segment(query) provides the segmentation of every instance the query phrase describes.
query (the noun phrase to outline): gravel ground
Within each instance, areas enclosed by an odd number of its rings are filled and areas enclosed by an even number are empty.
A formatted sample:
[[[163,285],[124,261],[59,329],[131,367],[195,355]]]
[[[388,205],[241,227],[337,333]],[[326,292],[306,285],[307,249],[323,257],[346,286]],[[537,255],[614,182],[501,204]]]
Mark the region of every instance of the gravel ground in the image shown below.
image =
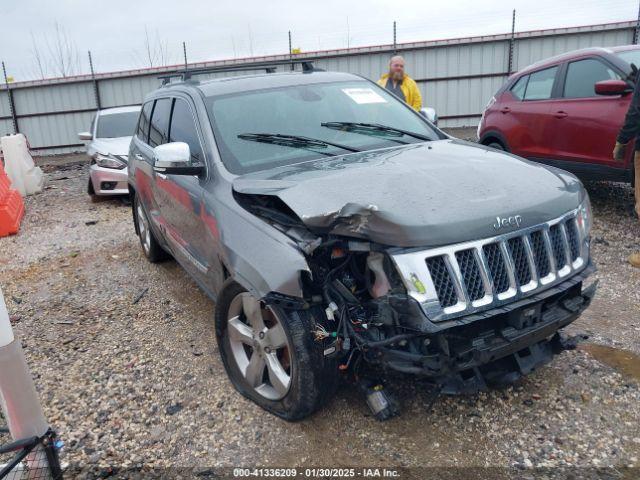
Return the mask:
[[[428,387],[412,377],[390,379],[389,389],[402,399],[402,416],[381,424],[373,419],[355,388],[345,385],[331,404],[308,420],[291,424],[275,418],[237,394],[226,377],[216,347],[212,324],[213,304],[173,261],[153,266],[145,260],[133,231],[130,207],[117,199],[91,204],[85,192],[86,166],[67,166],[49,170],[44,193],[26,199],[27,213],[19,236],[0,239],[0,281],[16,333],[21,338],[48,419],[65,442],[62,460],[73,465],[156,468],[170,466],[325,466],[450,467],[509,467],[526,476],[532,467],[575,468],[616,467],[607,471],[615,477],[638,478],[620,469],[639,465],[640,451],[640,271],[627,265],[626,256],[640,246],[640,223],[630,215],[632,196],[628,185],[589,184],[595,215],[593,255],[599,267],[600,289],[591,309],[569,328],[572,334],[589,336],[576,350],[568,351],[515,386],[464,397],[438,397],[429,410],[432,394]],[[507,478],[506,470],[491,470],[496,478]]]

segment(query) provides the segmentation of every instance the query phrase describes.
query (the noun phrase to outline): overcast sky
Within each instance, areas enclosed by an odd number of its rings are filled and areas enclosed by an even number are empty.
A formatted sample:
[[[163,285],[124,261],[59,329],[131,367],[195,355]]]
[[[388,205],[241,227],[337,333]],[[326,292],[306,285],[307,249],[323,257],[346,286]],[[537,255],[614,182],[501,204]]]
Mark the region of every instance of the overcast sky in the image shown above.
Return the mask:
[[[291,29],[294,47],[307,51],[391,43],[393,20],[397,21],[398,42],[510,32],[512,9],[516,9],[516,31],[634,20],[638,14],[638,0],[486,0],[464,1],[403,0],[399,1],[365,0],[326,0],[318,1],[290,0],[219,2],[215,1],[177,0],[169,2],[145,0],[116,0],[102,1],[80,0],[4,0],[0,17],[0,60],[6,61],[8,72],[16,81],[40,77],[42,71],[47,76],[58,76],[60,61],[51,61],[56,55],[56,39],[69,45],[74,54],[70,69],[78,73],[88,73],[87,50],[91,50],[96,70],[100,72],[145,67],[150,65],[182,63],[182,41],[186,42],[189,62],[288,52],[287,32]],[[146,53],[147,36],[151,54]],[[40,58],[40,69],[36,52]]]

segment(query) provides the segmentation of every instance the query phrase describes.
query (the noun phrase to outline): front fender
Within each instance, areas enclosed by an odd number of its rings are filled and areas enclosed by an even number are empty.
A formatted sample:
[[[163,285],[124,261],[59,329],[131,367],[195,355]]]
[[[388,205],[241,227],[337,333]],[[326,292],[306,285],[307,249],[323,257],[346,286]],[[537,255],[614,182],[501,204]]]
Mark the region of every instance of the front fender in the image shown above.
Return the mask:
[[[219,223],[225,226],[221,233],[221,240],[225,253],[230,275],[257,298],[261,298],[270,293],[275,292],[292,297],[302,298],[301,271],[311,271],[305,257],[292,239],[244,210],[225,210],[219,213],[230,216]]]

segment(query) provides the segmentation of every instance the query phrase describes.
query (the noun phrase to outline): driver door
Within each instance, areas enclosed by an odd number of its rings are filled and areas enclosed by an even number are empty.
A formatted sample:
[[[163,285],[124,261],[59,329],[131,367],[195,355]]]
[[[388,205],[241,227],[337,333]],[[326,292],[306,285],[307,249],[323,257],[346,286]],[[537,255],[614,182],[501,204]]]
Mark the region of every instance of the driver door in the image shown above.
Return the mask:
[[[156,187],[161,215],[164,221],[168,240],[174,253],[189,272],[203,283],[207,283],[209,264],[206,255],[205,234],[201,214],[203,192],[202,185],[206,180],[206,176],[165,174],[156,171]],[[197,130],[192,106],[187,98],[177,97],[173,99],[168,135],[168,142],[183,142],[189,145],[192,165],[205,165],[202,143]]]

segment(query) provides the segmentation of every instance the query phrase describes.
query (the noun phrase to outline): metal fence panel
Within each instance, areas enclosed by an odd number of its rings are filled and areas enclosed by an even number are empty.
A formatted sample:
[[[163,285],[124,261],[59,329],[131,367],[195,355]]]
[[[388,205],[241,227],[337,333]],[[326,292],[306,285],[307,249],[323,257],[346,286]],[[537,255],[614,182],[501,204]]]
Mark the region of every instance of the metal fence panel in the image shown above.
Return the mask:
[[[10,116],[10,109],[8,96],[8,92],[6,90],[4,91],[0,91],[0,117]]]
[[[29,115],[38,113],[71,111],[84,109],[95,108],[95,98],[92,87],[90,83],[71,83],[67,84],[48,85],[42,87],[20,88],[12,89],[16,111],[20,115]],[[54,124],[56,118],[52,118]]]
[[[405,57],[408,73],[417,81],[426,105],[436,108],[443,127],[475,126],[486,103],[507,78],[510,35],[492,36],[442,40],[398,45],[398,51]],[[73,78],[23,82],[12,85],[18,117],[19,130],[26,134],[31,144],[36,147],[47,147],[40,152],[65,152],[79,150],[77,132],[88,128],[96,104],[94,81],[87,75]],[[621,45],[631,43],[636,22],[623,23],[518,33],[514,42],[513,64],[516,71],[541,59],[584,47]],[[327,70],[351,72],[375,81],[388,69],[388,61],[393,52],[392,45],[377,46],[318,52],[311,52],[293,56],[295,60],[313,60],[317,67]],[[182,68],[174,66],[97,75],[102,108],[142,103],[144,97],[160,85],[159,75]],[[190,64],[190,68],[235,65],[249,66],[256,62],[290,60],[290,55],[272,55],[265,57]],[[0,85],[0,134],[13,132],[7,93],[4,85]],[[239,74],[226,72],[196,76],[199,80]],[[278,66],[278,71],[289,71],[289,65]],[[259,74],[265,70],[254,70]]]
[[[607,47],[632,43],[633,29],[624,29],[626,30],[602,31],[589,32],[575,34],[558,36],[537,38],[519,39],[515,44],[514,63],[516,71],[543,59],[563,53],[582,48],[595,47]]]
[[[47,116],[37,116],[22,118],[19,120],[20,132],[25,134],[31,146],[36,149],[40,149],[43,147],[58,147],[58,150],[64,150],[59,147],[73,145],[66,151],[79,151],[83,150],[82,143],[78,138],[77,133],[88,130],[93,116],[93,112],[82,112],[80,113],[70,113]]]
[[[0,136],[4,136],[8,135],[13,134],[13,124],[11,120],[9,119],[0,119]]]
[[[161,81],[155,76],[140,76],[135,77],[101,80],[99,86],[102,108],[137,104],[141,103],[145,95],[157,88],[161,85]]]

